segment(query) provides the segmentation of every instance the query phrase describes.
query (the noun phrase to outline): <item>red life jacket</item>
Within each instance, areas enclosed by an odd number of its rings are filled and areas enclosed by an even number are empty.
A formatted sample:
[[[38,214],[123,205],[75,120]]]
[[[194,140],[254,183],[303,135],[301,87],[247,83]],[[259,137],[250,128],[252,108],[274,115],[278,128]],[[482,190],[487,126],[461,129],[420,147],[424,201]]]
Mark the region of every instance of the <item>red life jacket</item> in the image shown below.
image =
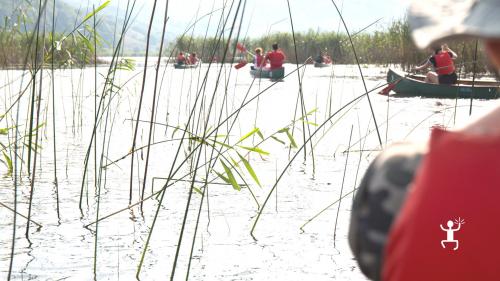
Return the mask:
[[[184,55],[178,55],[177,58],[177,62],[185,62],[186,59]]]
[[[285,57],[284,53],[280,50],[276,51],[274,51],[268,52],[266,56],[266,60],[269,60],[271,69],[281,68],[286,57]]]
[[[191,56],[190,59],[190,64],[196,64],[198,62],[198,58],[196,57]]]
[[[446,132],[435,128],[432,134],[429,152],[425,157],[409,191],[405,202],[391,229],[385,251],[382,280],[386,281],[449,280],[458,281],[480,280],[484,281],[499,280],[500,272],[500,240],[500,224],[498,220],[500,216],[500,137],[488,137],[468,136],[455,132]],[[459,218],[463,219],[466,224],[460,224],[460,229],[456,230],[459,226],[454,220]],[[448,236],[450,225],[454,232]]]
[[[255,56],[254,63],[256,67],[265,67],[266,65],[266,61],[264,60],[264,56],[260,54],[256,54]]]
[[[435,60],[436,64],[436,72],[440,75],[445,75],[453,73],[455,71],[455,67],[453,61],[448,52],[442,52],[442,51],[437,54],[434,55]]]

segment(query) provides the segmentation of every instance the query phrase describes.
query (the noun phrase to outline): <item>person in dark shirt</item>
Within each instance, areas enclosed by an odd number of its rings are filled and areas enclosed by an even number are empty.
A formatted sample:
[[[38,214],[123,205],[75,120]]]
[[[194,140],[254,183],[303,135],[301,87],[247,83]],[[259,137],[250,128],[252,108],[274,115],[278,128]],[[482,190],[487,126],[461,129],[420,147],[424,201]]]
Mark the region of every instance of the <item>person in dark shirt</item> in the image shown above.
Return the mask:
[[[445,44],[440,47],[435,49],[434,54],[430,56],[426,63],[422,65],[415,68],[416,71],[425,69],[433,65],[435,72],[431,71],[427,73],[425,80],[426,83],[441,84],[447,84],[449,85],[457,83],[457,75],[455,71],[455,67],[453,62],[457,57],[456,53],[449,48],[446,44]]]

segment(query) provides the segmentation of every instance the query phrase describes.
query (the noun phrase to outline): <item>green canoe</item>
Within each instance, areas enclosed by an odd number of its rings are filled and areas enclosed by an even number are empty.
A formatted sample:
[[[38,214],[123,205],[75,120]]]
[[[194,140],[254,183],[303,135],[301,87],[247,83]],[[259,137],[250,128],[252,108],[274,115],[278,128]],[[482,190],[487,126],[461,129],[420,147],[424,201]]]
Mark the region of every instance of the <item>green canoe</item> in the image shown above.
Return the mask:
[[[491,81],[480,81],[476,80],[472,88],[472,80],[459,80],[455,85],[444,85],[424,83],[424,76],[398,73],[390,68],[387,75],[387,81],[392,82],[396,81],[397,83],[392,90],[397,94],[393,96],[403,96],[407,97],[412,96],[417,96],[429,98],[471,98],[471,97],[479,99],[495,99],[500,97],[500,90],[498,82]]]
[[[329,67],[333,64],[329,63],[321,63],[315,62],[314,65],[314,67],[319,68]]]
[[[252,69],[250,70],[250,74],[255,78],[269,78],[274,80],[276,79],[280,79],[284,78],[284,67],[282,67],[277,69],[271,70],[266,68],[262,69]]]
[[[201,63],[194,64],[190,65],[192,64],[179,64],[175,63],[174,66],[175,69],[187,69],[194,68],[199,67],[197,66]]]

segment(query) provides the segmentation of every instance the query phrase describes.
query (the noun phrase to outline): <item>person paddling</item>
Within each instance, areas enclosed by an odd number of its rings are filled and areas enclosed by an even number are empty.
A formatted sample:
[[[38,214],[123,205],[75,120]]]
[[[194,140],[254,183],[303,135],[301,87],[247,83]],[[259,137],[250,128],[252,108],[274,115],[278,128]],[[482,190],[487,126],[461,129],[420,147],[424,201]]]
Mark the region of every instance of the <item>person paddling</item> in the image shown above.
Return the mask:
[[[430,56],[426,63],[422,65],[415,68],[416,71],[428,68],[428,67],[433,66],[436,72],[428,72],[425,79],[425,83],[442,84],[447,84],[449,85],[457,83],[457,77],[453,60],[457,59],[457,54],[453,51],[445,44],[440,47],[434,49],[434,54]]]
[[[176,59],[176,63],[179,65],[183,65],[186,64],[186,57],[185,57],[183,52],[179,52],[179,53]]]
[[[281,68],[286,58],[286,57],[282,50],[280,50],[277,43],[273,43],[272,48],[273,50],[267,53],[264,59],[265,62],[269,61],[271,70]]]
[[[197,64],[199,60],[198,59],[196,53],[191,53],[191,55],[189,59],[189,63],[192,65],[193,65]]]
[[[262,53],[262,48],[256,48],[255,51],[254,62],[254,66],[252,66],[252,69],[261,68],[267,67],[266,66],[266,62],[264,57]]]

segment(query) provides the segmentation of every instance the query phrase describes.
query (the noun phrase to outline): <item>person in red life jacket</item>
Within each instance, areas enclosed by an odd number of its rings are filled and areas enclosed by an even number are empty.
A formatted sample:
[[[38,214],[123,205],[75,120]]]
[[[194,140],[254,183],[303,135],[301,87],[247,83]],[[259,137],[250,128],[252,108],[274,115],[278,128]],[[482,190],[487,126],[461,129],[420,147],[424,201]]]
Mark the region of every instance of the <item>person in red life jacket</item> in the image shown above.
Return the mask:
[[[278,44],[274,43],[272,46],[273,51],[268,52],[265,57],[264,60],[265,62],[269,61],[271,70],[281,68],[286,58],[285,54],[278,48]]]
[[[500,234],[500,224],[494,220],[500,216],[499,200],[500,194],[500,105],[490,112],[465,127],[451,131],[434,128],[429,142],[420,144],[400,144],[391,146],[378,155],[368,168],[357,191],[353,204],[348,238],[350,246],[362,272],[372,280],[394,281],[449,280],[457,281],[482,280],[499,280],[500,273],[499,260],[500,244],[495,240]],[[500,71],[500,17],[490,16],[500,14],[500,6],[498,0],[478,0],[472,5],[455,5],[455,1],[443,0],[437,6],[435,1],[417,0],[410,7],[409,20],[413,37],[418,47],[423,48],[443,40],[465,37],[475,37],[483,40],[486,52],[498,75]],[[450,28],[450,20],[457,23]]]
[[[191,53],[189,60],[189,64],[194,65],[198,63],[198,61],[199,61],[197,56],[196,53]]]
[[[255,50],[254,63],[254,67],[253,65],[252,69],[258,68],[262,68],[266,67],[266,61],[262,53],[262,49],[260,48],[256,48]]]
[[[425,79],[425,83],[442,84],[455,84],[457,81],[457,77],[453,60],[457,58],[457,54],[450,49],[446,44],[434,49],[434,54],[430,56],[426,63],[422,65],[415,68],[414,70],[417,71],[433,66],[436,72],[428,72]]]
[[[333,62],[330,56],[325,52],[323,56],[323,59],[324,63],[329,64],[331,64]]]
[[[185,57],[183,52],[179,52],[179,53],[176,59],[176,63],[180,65],[186,64],[186,57]]]

